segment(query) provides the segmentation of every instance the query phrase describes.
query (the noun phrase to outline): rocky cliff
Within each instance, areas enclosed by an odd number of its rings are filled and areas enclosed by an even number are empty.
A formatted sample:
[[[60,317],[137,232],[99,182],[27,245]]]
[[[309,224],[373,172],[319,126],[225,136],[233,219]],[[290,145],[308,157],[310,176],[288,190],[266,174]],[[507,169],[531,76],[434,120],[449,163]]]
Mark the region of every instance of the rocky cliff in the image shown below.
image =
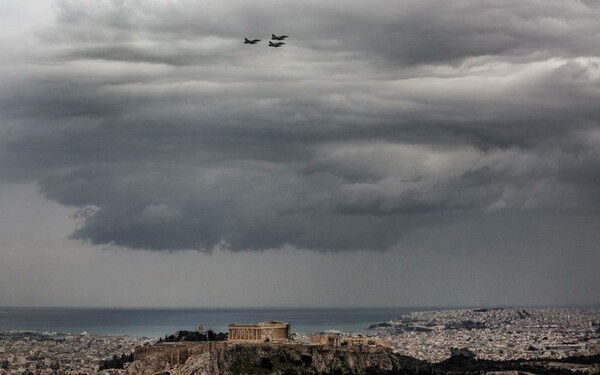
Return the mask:
[[[380,347],[342,347],[334,348],[297,344],[279,345],[275,344],[235,345],[222,344],[209,346],[195,346],[190,351],[191,355],[177,362],[176,351],[148,351],[152,353],[134,362],[126,369],[129,375],[248,375],[252,374],[269,375],[339,375],[378,374],[395,375],[474,375],[489,373],[509,372],[513,374],[564,375],[600,373],[600,355],[567,358],[560,360],[550,360],[546,359],[502,361],[477,360],[471,356],[458,355],[441,362],[432,364],[409,357],[394,354],[388,349]]]
[[[392,353],[389,349],[368,347],[364,348],[327,348],[320,346],[296,345],[237,345],[219,348],[190,356],[182,365],[171,365],[167,362],[151,355],[143,360],[134,361],[128,369],[128,374],[135,375],[167,374],[172,375],[204,375],[279,374],[283,375],[306,374],[336,374],[427,374],[427,364],[411,358],[398,356]]]

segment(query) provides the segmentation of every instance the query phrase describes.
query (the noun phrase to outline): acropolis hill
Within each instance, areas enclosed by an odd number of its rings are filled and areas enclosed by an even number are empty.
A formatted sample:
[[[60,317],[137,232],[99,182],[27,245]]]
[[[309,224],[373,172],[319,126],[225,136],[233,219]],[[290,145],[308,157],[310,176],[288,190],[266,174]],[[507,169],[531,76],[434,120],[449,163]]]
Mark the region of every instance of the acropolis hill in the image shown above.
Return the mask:
[[[294,341],[257,343],[244,342],[231,343],[225,342],[202,343],[189,346],[187,350],[179,351],[182,347],[178,345],[171,350],[149,353],[140,360],[136,360],[127,368],[127,373],[132,375],[151,374],[190,375],[201,374],[205,375],[264,374],[367,374],[400,374],[404,365],[401,361],[401,357],[394,355],[390,349],[378,347],[330,347],[292,342]],[[421,365],[421,361],[410,359],[410,368]],[[189,357],[184,358],[183,353],[189,353]]]
[[[380,342],[360,335],[356,336],[329,333],[312,335],[309,342],[301,342],[290,339],[288,323],[277,321],[268,321],[255,324],[239,324],[233,323],[228,326],[228,340],[205,342],[162,342],[154,345],[136,348],[132,365],[128,369],[129,374],[145,374],[168,370],[168,374],[218,374],[263,373],[267,370],[284,370],[288,373],[313,373],[317,374],[326,373],[334,367],[348,374],[363,373],[368,368],[377,369],[377,373],[387,373],[395,368],[392,360],[393,354],[389,349],[382,347]]]
[[[374,348],[378,346],[383,347],[388,345],[383,341],[370,338],[361,335],[345,335],[330,333],[310,335],[309,342],[300,342],[290,339],[289,324],[285,322],[275,321],[268,321],[255,324],[239,324],[233,323],[228,326],[228,333],[227,340],[209,341],[202,342],[194,341],[161,342],[151,346],[138,347],[134,352],[134,360],[142,360],[150,356],[161,357],[171,365],[179,365],[185,363],[189,357],[208,352],[240,345],[253,346],[271,343],[271,347],[299,347],[303,345],[307,346],[329,348]]]

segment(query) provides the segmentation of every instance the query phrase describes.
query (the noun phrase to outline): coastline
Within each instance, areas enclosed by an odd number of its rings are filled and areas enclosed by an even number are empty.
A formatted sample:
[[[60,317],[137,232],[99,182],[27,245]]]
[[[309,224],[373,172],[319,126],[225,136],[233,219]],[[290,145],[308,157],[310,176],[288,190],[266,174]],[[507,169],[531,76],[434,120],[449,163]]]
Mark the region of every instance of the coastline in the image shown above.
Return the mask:
[[[462,368],[475,373],[482,371],[520,371],[535,370],[539,373],[566,373],[573,370],[597,373],[600,368],[600,310],[555,308],[533,309],[511,308],[481,308],[473,309],[411,311],[386,320],[384,324],[370,323],[376,329],[361,333],[346,333],[329,330],[319,335],[294,334],[282,343],[229,341],[226,337],[217,345],[203,341],[189,341],[187,334],[170,336],[168,342],[162,340],[163,335],[182,330],[186,327],[160,333],[161,340],[122,333],[102,334],[86,332],[72,334],[40,330],[13,330],[9,333],[0,332],[0,357],[3,367],[17,369],[32,367],[53,369],[58,366],[62,369],[85,367],[91,373],[97,373],[103,363],[124,366],[134,361],[136,371],[159,364],[175,369],[197,366],[212,366],[202,354],[211,352],[210,358],[221,358],[220,365],[229,366],[239,362],[236,356],[240,347],[249,352],[256,351],[273,363],[272,353],[278,352],[280,356],[296,356],[311,352],[315,361],[323,364],[329,356],[349,357],[348,363],[367,360],[363,353],[370,353],[379,360],[396,363],[392,371],[400,371],[401,366],[416,366],[427,372],[432,369],[441,374],[452,373]],[[264,372],[259,365],[246,359],[245,368]],[[131,356],[140,349],[152,355],[135,358]],[[366,310],[349,310],[360,316]],[[353,369],[350,373],[362,373],[363,369]],[[189,333],[199,334],[194,327]],[[177,370],[173,374],[188,374]],[[336,364],[345,368],[345,362]],[[241,316],[248,322],[249,316]],[[309,371],[299,367],[295,370]]]

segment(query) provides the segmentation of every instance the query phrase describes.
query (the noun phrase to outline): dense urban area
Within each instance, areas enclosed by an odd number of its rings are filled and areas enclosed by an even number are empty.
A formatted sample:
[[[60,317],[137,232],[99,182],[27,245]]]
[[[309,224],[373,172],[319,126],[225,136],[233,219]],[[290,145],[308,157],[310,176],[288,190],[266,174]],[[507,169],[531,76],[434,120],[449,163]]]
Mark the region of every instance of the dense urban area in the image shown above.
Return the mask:
[[[600,355],[600,310],[588,309],[544,309],[494,308],[490,309],[468,309],[416,312],[400,316],[390,321],[373,324],[366,335],[337,332],[327,332],[320,335],[291,335],[295,338],[287,340],[289,344],[310,345],[316,342],[347,343],[354,345],[370,345],[377,342],[377,346],[389,347],[396,353],[431,362],[440,362],[456,354],[480,360],[503,361],[517,359],[532,359],[543,358],[556,359],[579,356]],[[135,348],[166,344],[161,340],[128,336],[100,336],[84,333],[75,335],[32,331],[11,331],[0,334],[0,375],[9,374],[113,374],[124,373],[123,364],[134,360],[131,355]],[[233,328],[256,339],[256,333],[245,326],[230,325],[230,336]],[[170,336],[177,341],[181,335]]]
[[[561,358],[572,356],[600,354],[600,309],[533,309],[495,308],[493,309],[467,309],[415,312],[401,316],[394,320],[374,325],[370,328],[379,330],[379,338],[385,339],[396,352],[431,362],[438,362],[447,358],[454,349],[481,359],[498,360],[545,358]]]
[[[0,333],[0,374],[109,374],[118,372],[113,370],[100,371],[101,364],[105,361],[129,356],[135,347],[156,341],[152,339],[118,335],[105,336],[89,335],[85,333],[75,335],[50,332],[20,331],[11,331],[4,333]]]

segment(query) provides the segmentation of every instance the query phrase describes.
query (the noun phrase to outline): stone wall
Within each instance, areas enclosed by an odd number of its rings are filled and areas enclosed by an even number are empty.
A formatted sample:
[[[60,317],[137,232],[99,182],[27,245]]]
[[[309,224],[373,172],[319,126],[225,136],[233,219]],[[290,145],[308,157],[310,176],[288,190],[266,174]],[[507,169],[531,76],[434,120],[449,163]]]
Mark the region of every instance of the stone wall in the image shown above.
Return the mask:
[[[167,362],[172,365],[183,364],[190,356],[213,351],[219,348],[226,347],[226,342],[179,342],[177,343],[161,343],[150,346],[137,347],[134,351],[134,360],[142,360],[147,357],[151,356],[163,358]]]
[[[181,364],[185,362],[189,356],[189,351],[187,345],[175,344],[158,344],[158,345],[139,347],[134,350],[134,360],[141,360],[149,356],[154,356],[164,358],[168,363],[175,364]]]

